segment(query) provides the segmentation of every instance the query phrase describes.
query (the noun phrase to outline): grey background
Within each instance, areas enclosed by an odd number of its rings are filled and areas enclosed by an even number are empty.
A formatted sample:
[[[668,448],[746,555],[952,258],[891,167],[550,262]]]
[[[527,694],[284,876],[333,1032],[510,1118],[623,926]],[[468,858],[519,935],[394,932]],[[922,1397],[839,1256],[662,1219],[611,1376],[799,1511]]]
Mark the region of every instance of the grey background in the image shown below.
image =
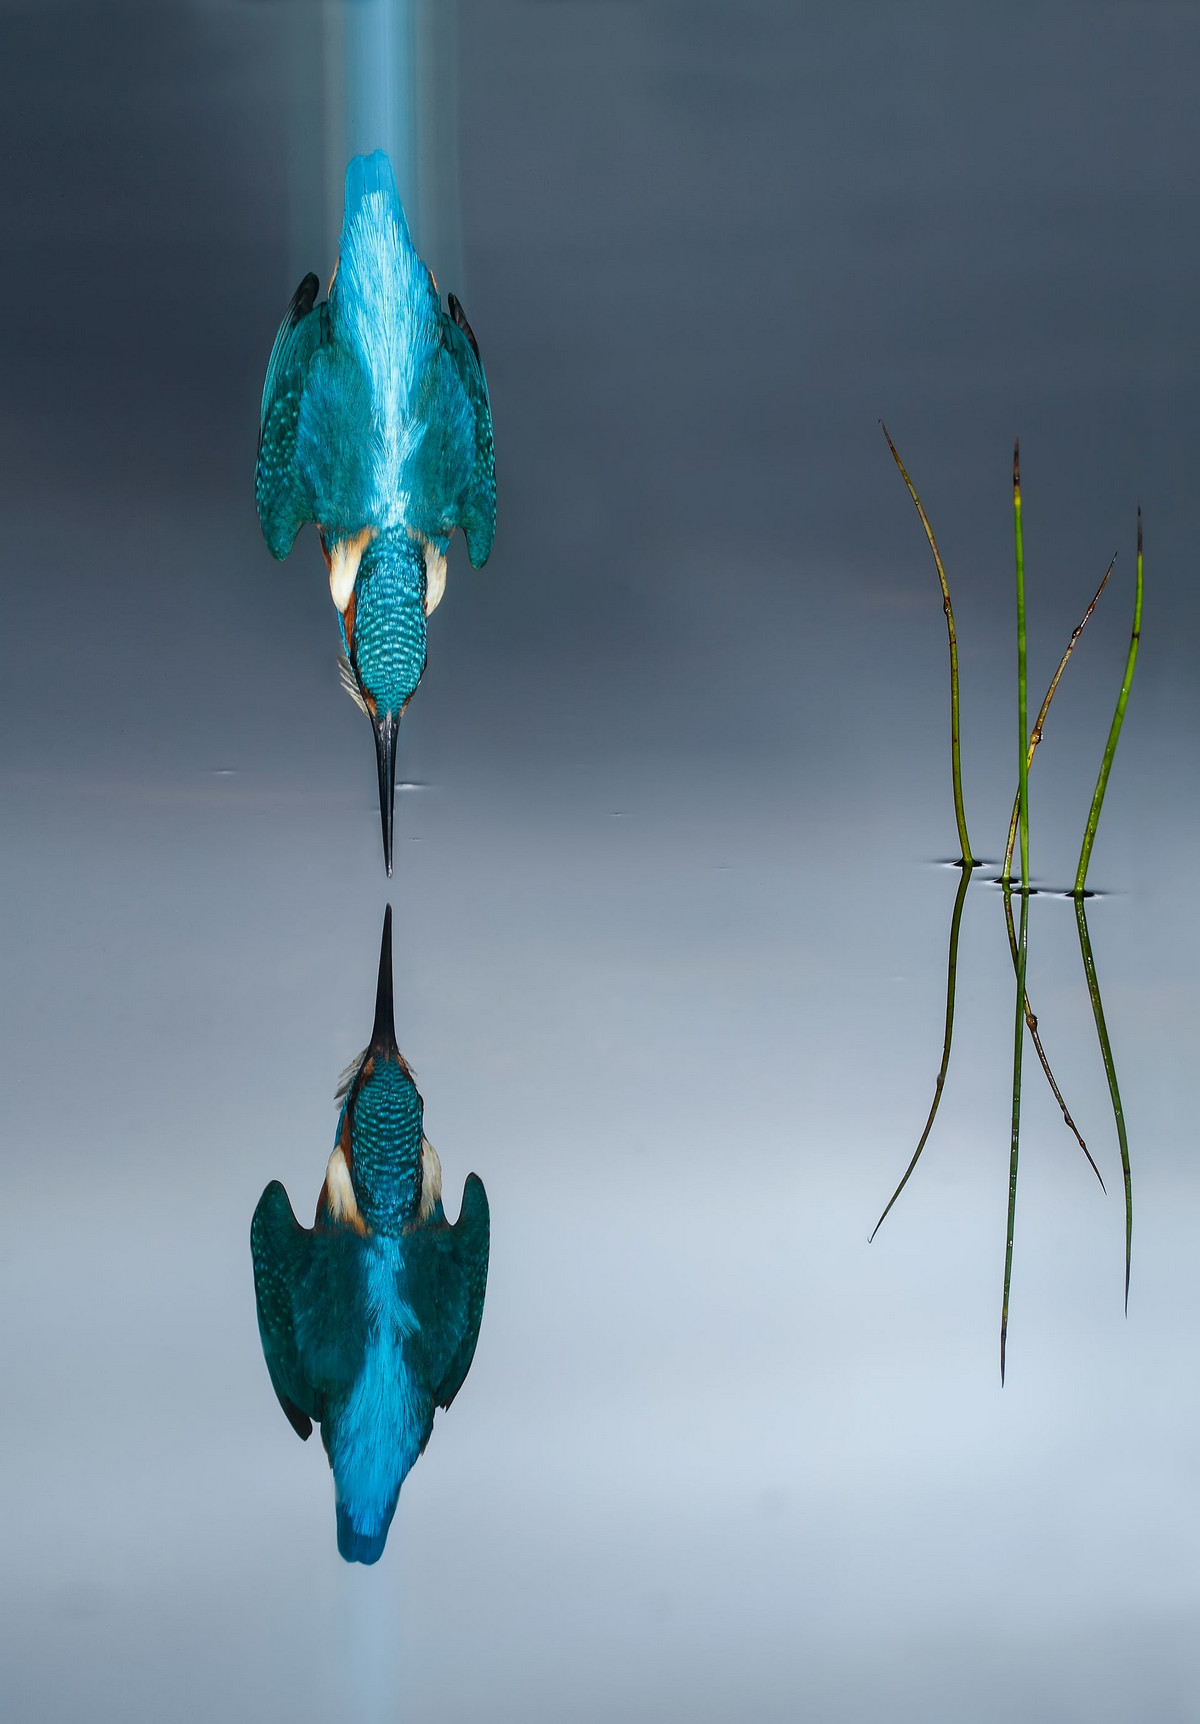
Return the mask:
[[[334,1126],[333,1083],[368,1033],[384,882],[368,730],[339,689],[324,569],[311,534],[277,567],[260,541],[251,488],[261,374],[280,313],[329,216],[302,181],[322,16],[285,3],[35,4],[3,8],[2,740],[4,1245],[0,1258],[0,1715],[14,1719],[1200,1719],[1197,1308],[1196,560],[1199,13],[1188,5],[466,4],[456,10],[441,234],[489,368],[502,490],[495,556],[475,575],[458,546],[402,744],[396,906],[398,1026],[454,1198],[474,1167],[493,1203],[492,1281],[474,1371],[408,1482],[379,1568],[340,1564],[324,1457],[294,1440],[270,1393],[254,1323],[247,1222],[266,1179],[283,1177],[302,1216],[318,1192]],[[983,855],[1001,853],[1015,762],[1009,453],[1022,435],[1033,680],[1039,692],[1113,550],[1118,570],[1064,683],[1032,781],[1034,872],[1068,885],[1128,634],[1136,503],[1146,510],[1147,590],[1143,655],[1093,864],[1093,935],[1131,1128],[1137,1199],[1133,1297],[1123,1320],[1117,1151],[1067,902],[1034,899],[1029,987],[1064,1089],[1110,1183],[1105,1200],[1033,1077],[1028,1085],[1007,1388],[997,1382],[1012,998],[998,893],[981,880],[967,902],[955,1064],[927,1159],[873,1247],[865,1237],[913,1148],[937,1069],[952,848],[942,622],[926,545],[875,422],[883,414],[924,494],[953,580],[962,646],[968,815]]]

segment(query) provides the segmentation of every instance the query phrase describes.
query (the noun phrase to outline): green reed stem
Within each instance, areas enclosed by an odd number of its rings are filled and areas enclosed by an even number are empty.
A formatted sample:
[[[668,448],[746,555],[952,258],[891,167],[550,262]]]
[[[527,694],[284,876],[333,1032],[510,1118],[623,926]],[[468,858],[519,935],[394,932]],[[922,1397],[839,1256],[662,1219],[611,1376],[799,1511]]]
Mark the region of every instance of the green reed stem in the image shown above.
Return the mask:
[[[950,1059],[955,1008],[956,978],[960,929],[967,890],[976,863],[968,863],[963,866],[952,915],[948,955],[946,1012],[942,1058],[935,1085],[935,1093],[925,1126],[913,1156],[900,1182],[871,1232],[868,1243],[872,1241],[912,1174],[928,1139],[939,1108]]]
[[[1027,753],[1027,768],[1031,768],[1036,750],[1042,739],[1045,720],[1059,682],[1083,630],[1090,619],[1110,576],[1116,560],[1114,556],[1099,586],[1082,618],[1075,628],[1046,693],[1029,739]],[[1006,880],[1011,879],[1011,866],[1019,819],[1020,794],[1019,787],[1014,799],[1001,877]]]
[[[1060,681],[1082,631],[1090,619],[1109,579],[1115,563],[1114,557],[1080,621],[1075,628],[1047,690],[1028,740],[1026,755],[1027,772],[1031,768],[1037,748],[1042,739],[1045,720]],[[1025,1013],[1027,1025],[1044,1074],[1061,1111],[1065,1123],[1074,1136],[1103,1189],[1104,1181],[1087,1145],[1071,1115],[1055,1079],[1042,1043],[1037,1018],[1026,996]],[[1004,883],[1011,883],[1011,868],[1020,812],[1020,790],[1019,785],[1013,804],[1001,878]],[[1018,965],[1018,950],[1010,901],[1006,903],[1006,918],[1010,949],[1015,972]]]
[[[1000,1345],[1000,1368],[1002,1386],[1005,1380],[1007,1331],[1008,1326],[1018,1173],[1023,1042],[1025,1025],[1025,983],[1026,979],[1029,894],[1022,891],[1016,986],[1016,1003],[1014,1033],[1013,1076],[1008,1208]],[[1003,888],[1006,900],[1010,900],[1011,890],[1006,884]]]
[[[1013,499],[1016,573],[1018,671],[1019,739],[1019,813],[1022,891],[1027,893],[1029,886],[1029,851],[1027,689],[1025,589],[1024,574],[1022,518],[1019,470],[1019,439],[1014,446],[1013,469]]]
[[[1025,1005],[1025,1020],[1044,1074],[1061,1111],[1065,1123],[1075,1138],[1105,1193],[1106,1189],[1101,1173],[1068,1109],[1063,1096],[1055,1079],[1041,1040],[1038,1019],[1032,1009],[1026,990]],[[1018,948],[1010,896],[1005,897],[1006,923],[1014,974],[1018,974],[1019,962]]]
[[[1125,1278],[1124,1301],[1127,1314],[1130,1280],[1132,1232],[1132,1199],[1131,1170],[1125,1121],[1117,1077],[1108,1034],[1087,923],[1084,894],[1078,893],[1074,897],[1081,953],[1103,1062],[1107,1078],[1120,1150],[1125,1196]]]
[[[967,831],[962,789],[960,744],[958,651],[953,610],[945,571],[930,523],[916,491],[884,423],[881,419],[880,424],[894,459],[921,520],[933,555],[942,593],[943,607],[948,633],[950,664],[952,775],[954,803],[962,866],[968,869],[975,866]]]
[[[1026,1010],[1026,988],[1029,887],[1029,837],[1026,620],[1022,521],[1018,442],[1014,444],[1013,471],[1013,498],[1017,615],[1019,740],[1019,825],[1021,849],[1021,914],[1017,950],[1009,1188],[1000,1346],[1001,1385],[1005,1380],[1007,1333],[1009,1310],[1019,1154],[1022,1065]],[[1011,892],[1007,882],[1003,888],[1007,899]]]
[[[1078,897],[1084,894],[1088,869],[1110,771],[1122,729],[1125,711],[1135,670],[1139,646],[1143,591],[1142,522],[1139,506],[1137,522],[1137,556],[1134,618],[1123,678],[1085,830],[1073,892]]]

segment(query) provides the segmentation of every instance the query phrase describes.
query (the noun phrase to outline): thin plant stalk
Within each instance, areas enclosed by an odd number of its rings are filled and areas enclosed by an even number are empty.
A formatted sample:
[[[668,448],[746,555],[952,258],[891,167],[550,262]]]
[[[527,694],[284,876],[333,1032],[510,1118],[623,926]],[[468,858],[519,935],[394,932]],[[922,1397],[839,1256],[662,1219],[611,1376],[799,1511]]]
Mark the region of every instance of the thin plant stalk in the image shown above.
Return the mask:
[[[1000,1347],[1000,1368],[1002,1386],[1005,1378],[1007,1333],[1009,1313],[1019,1153],[1022,1059],[1025,1024],[1025,982],[1026,978],[1029,894],[1022,891],[1016,985],[1009,1185]],[[1010,899],[1011,888],[1006,885],[1004,891],[1006,900]]]
[[[967,890],[976,863],[963,864],[951,920],[947,972],[947,989],[944,1039],[941,1063],[935,1085],[935,1093],[925,1126],[913,1156],[901,1180],[869,1236],[870,1243],[906,1185],[916,1166],[931,1132],[940,1104],[950,1059],[955,1009],[956,979],[960,928]]]
[[[1091,617],[1111,574],[1116,560],[1114,556],[1084,615],[1073,631],[1066,649],[1048,688],[1029,738],[1027,753],[1027,769],[1031,768],[1036,750],[1042,740],[1044,723],[1059,682],[1081,634]],[[1001,877],[1005,880],[1011,879],[1011,867],[1019,820],[1020,795],[1019,787],[1014,799]]]
[[[1086,876],[1112,762],[1116,752],[1135,669],[1139,647],[1143,592],[1143,556],[1141,512],[1139,507],[1137,525],[1137,560],[1134,617],[1124,674],[1086,827],[1073,891],[1083,963],[1111,1099],[1120,1150],[1125,1194],[1125,1308],[1127,1312],[1131,1269],[1132,1223],[1132,1198],[1131,1173],[1125,1120],[1087,927],[1085,910]]]
[[[880,424],[894,459],[921,520],[933,555],[941,589],[949,643],[951,702],[952,779],[956,822],[961,853],[961,866],[969,870],[974,864],[966,823],[962,787],[960,739],[958,650],[953,610],[945,571],[930,523],[916,491],[884,423],[881,419]]]
[[[1072,1133],[1105,1193],[1106,1189],[1101,1173],[1068,1109],[1052,1071],[1040,1037],[1038,1019],[1031,1006],[1026,989],[1025,1004],[1026,1024],[1046,1079],[1060,1108],[1065,1124]],[[1005,912],[1010,951],[1016,975],[1019,962],[1018,947],[1010,896],[1005,896]]]
[[[1013,471],[1013,500],[1016,574],[1018,670],[1019,741],[1019,787],[1018,792],[1021,853],[1021,890],[1027,894],[1029,887],[1029,849],[1027,691],[1025,588],[1024,578],[1022,512],[1019,470],[1019,439],[1014,446]],[[1023,980],[1021,986],[1023,1002]]]
[[[1072,632],[1068,645],[1050,682],[1028,741],[1026,756],[1027,771],[1031,768],[1037,748],[1042,739],[1045,720],[1059,683],[1080,636],[1091,617],[1109,579],[1116,560],[1114,556],[1085,613]],[[1104,1190],[1104,1181],[1088,1148],[1071,1115],[1055,1079],[1041,1040],[1037,1018],[1026,995],[1025,1012],[1026,1022],[1044,1074],[1061,1111],[1065,1123],[1074,1136]],[[1020,794],[1019,786],[1014,801],[1001,878],[1003,883],[1011,883],[1011,866],[1019,820]],[[1006,919],[1010,950],[1015,972],[1018,964],[1018,949],[1010,901],[1006,901]]]
[[[1082,896],[1086,887],[1086,878],[1110,771],[1122,729],[1125,711],[1135,670],[1139,647],[1143,592],[1142,524],[1140,507],[1137,522],[1137,558],[1134,618],[1123,678],[1085,830],[1073,892],[1077,897]]]
[[[1125,1121],[1117,1077],[1110,1044],[1086,918],[1085,898],[1081,892],[1074,897],[1081,953],[1115,1120],[1120,1150],[1125,1196],[1125,1277],[1124,1300],[1127,1314],[1130,1280],[1132,1232],[1132,1199],[1131,1170]]]
[[[1019,825],[1021,849],[1021,913],[1017,951],[1009,1185],[1000,1347],[1000,1366],[1002,1386],[1005,1378],[1007,1333],[1009,1310],[1019,1154],[1023,1044],[1026,1026],[1026,983],[1029,897],[1029,838],[1026,625],[1022,521],[1018,441],[1014,444],[1013,485],[1018,663],[1019,755]],[[1008,884],[1003,887],[1006,899],[1011,895]]]

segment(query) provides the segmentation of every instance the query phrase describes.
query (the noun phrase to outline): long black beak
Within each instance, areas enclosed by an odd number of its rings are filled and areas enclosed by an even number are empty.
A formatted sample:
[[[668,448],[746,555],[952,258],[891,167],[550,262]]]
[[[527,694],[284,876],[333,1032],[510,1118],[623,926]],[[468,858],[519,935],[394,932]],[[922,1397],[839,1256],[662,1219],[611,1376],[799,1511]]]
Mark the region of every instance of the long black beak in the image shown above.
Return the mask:
[[[387,876],[392,875],[396,751],[399,725],[399,718],[388,713],[387,717],[373,719],[377,760],[381,822]]]
[[[386,909],[381,943],[374,1022],[370,1046],[370,1052],[391,1059],[399,1057],[394,1024],[392,956],[392,911],[389,903]]]

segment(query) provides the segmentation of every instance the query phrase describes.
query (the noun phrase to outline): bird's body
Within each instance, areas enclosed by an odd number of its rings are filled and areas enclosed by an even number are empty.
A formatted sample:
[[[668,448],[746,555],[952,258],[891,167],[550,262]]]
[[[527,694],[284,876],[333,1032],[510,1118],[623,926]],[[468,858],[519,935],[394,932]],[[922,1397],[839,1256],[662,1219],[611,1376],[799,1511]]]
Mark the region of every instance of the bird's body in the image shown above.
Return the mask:
[[[429,1440],[436,1408],[450,1406],[471,1365],[483,1310],[489,1250],[489,1212],[483,1184],[469,1174],[457,1223],[447,1224],[441,1200],[441,1170],[436,1154],[423,1136],[423,1103],[396,1043],[392,1020],[390,907],[385,922],[373,1039],[348,1079],[337,1134],[311,1231],[298,1224],[282,1184],[272,1180],[261,1197],[250,1228],[260,1335],[271,1380],[284,1412],[302,1439],[318,1421],[335,1481],[339,1551],[346,1560],[374,1563],[382,1553],[402,1482]]]
[[[474,568],[486,562],[494,537],[496,500],[490,402],[476,341],[453,294],[444,312],[434,281],[412,245],[387,156],[355,157],[348,167],[339,261],[325,301],[317,303],[318,278],[309,274],[296,291],[273,345],[263,392],[256,483],[258,512],[267,544],[277,559],[286,557],[302,524],[312,521],[320,534],[354,695],[372,720],[376,738],[386,865],[390,875],[396,728],[426,666],[426,620],[445,589],[447,543],[461,526]]]

